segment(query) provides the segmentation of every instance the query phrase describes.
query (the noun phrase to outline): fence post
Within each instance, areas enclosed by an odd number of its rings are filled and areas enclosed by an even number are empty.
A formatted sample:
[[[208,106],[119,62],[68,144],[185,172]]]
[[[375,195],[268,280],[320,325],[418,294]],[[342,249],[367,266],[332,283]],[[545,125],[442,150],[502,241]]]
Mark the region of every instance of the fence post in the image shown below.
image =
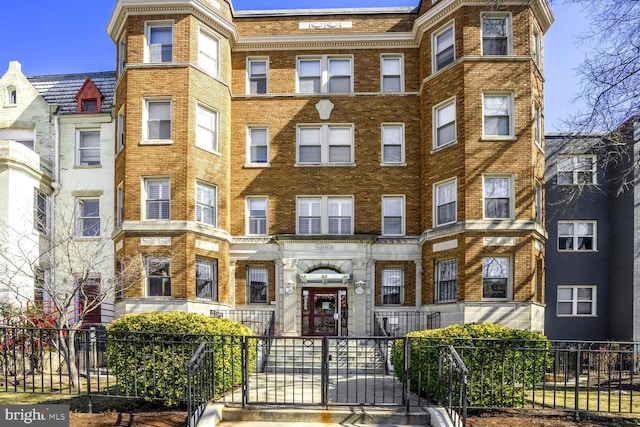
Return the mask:
[[[94,332],[88,331],[84,331],[85,355],[85,366],[87,386],[87,395],[88,401],[87,405],[88,413],[92,413],[91,388],[91,379],[89,366],[90,360],[90,355],[91,349],[90,347],[91,335],[95,336],[95,328],[91,328]],[[71,341],[69,345],[76,345],[76,342],[71,343]]]
[[[322,387],[321,398],[322,404],[327,410],[328,404],[328,393],[329,371],[328,373],[329,346],[328,337],[324,336],[322,340],[322,351],[321,374],[321,381]]]
[[[249,365],[248,361],[249,355],[249,351],[248,336],[241,336],[241,341],[243,356],[241,361],[242,365],[242,376],[243,374],[242,383],[242,407],[244,408],[248,402],[249,384],[248,386],[249,378]]]
[[[405,411],[408,412],[410,407],[410,399],[408,398],[409,392],[409,379],[410,377],[408,373],[410,364],[411,353],[410,349],[409,340],[406,336],[402,338],[403,342],[403,363],[402,384],[403,388],[402,393],[403,402],[405,405]]]
[[[577,343],[576,358],[575,377],[574,396],[574,408],[575,414],[574,416],[577,422],[580,418],[579,411],[579,378],[581,371],[581,343]]]

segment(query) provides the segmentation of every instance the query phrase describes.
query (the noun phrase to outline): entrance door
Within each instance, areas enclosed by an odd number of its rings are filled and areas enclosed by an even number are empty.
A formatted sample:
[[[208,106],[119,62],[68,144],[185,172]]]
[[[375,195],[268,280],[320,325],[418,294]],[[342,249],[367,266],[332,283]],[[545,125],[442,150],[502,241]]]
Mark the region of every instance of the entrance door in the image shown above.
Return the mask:
[[[346,291],[336,288],[317,288],[313,289],[303,289],[302,302],[302,336],[334,336],[346,334],[347,313],[346,298]]]

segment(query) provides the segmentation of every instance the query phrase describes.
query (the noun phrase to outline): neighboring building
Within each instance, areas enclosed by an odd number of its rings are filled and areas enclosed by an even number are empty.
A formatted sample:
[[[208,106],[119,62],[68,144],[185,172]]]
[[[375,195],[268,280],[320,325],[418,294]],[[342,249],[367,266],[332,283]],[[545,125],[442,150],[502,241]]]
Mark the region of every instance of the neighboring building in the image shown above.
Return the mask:
[[[5,288],[4,300],[17,301],[24,307],[28,301],[43,299],[46,305],[47,295],[34,294],[34,283],[38,280],[57,280],[49,269],[50,262],[43,258],[53,252],[49,241],[58,241],[51,235],[68,232],[75,235],[74,247],[80,252],[94,250],[96,241],[111,237],[113,228],[114,194],[113,187],[115,126],[111,116],[115,79],[115,72],[25,77],[18,62],[11,62],[7,71],[0,79],[1,104],[0,109],[0,222],[3,231],[2,243],[15,242],[15,247],[24,253],[22,259],[40,259],[30,276],[22,275],[19,296]],[[96,253],[90,283],[94,286],[102,280],[113,277],[113,247],[110,243]],[[106,323],[114,318],[113,301],[109,301],[99,309],[87,315],[85,323]],[[57,249],[57,256],[61,255],[63,249]],[[8,266],[0,265],[3,273]],[[82,310],[77,304],[74,310]],[[69,225],[69,230],[60,229]]]
[[[156,310],[179,310],[205,313],[231,308],[275,311],[277,333],[288,335],[371,334],[375,311],[441,312],[443,325],[466,322],[492,322],[541,332],[544,321],[544,259],[543,196],[544,174],[542,38],[554,19],[546,0],[507,4],[461,0],[424,1],[416,8],[254,11],[236,12],[227,1],[205,0],[146,1],[118,0],[107,28],[118,51],[114,114],[116,125],[114,240],[116,257],[142,256],[147,270],[144,282],[129,289],[116,303],[116,313]]]
[[[547,306],[545,322],[546,335],[552,339],[587,340],[640,340],[640,268],[637,257],[640,251],[640,193],[636,191],[638,172],[633,167],[640,159],[640,122],[632,120],[619,129],[627,149],[624,156],[607,156],[607,139],[599,136],[579,137],[564,135],[546,135],[547,168],[546,181],[546,223],[549,236],[546,247],[546,292]],[[629,185],[620,191],[624,175]]]

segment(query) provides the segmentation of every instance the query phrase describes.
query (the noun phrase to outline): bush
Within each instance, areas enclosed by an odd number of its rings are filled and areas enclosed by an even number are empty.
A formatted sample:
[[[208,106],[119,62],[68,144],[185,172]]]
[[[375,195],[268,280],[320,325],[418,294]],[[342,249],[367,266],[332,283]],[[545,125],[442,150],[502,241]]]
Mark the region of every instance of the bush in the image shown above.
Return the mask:
[[[521,406],[524,402],[524,390],[534,388],[544,380],[545,370],[552,365],[553,357],[549,343],[544,335],[522,330],[517,330],[494,324],[480,324],[452,325],[445,328],[413,332],[407,335],[410,356],[409,368],[407,373],[412,391],[417,392],[430,400],[442,402],[443,397],[448,395],[448,380],[439,375],[448,375],[441,367],[441,362],[446,362],[446,358],[441,358],[446,352],[446,346],[452,345],[461,357],[468,370],[467,387],[467,397],[471,407],[493,408]],[[399,377],[404,371],[404,350],[401,345],[402,341],[397,341],[393,348],[392,357],[395,371]]]
[[[186,366],[201,342],[213,342],[213,377],[206,378],[215,383],[215,396],[219,396],[242,381],[243,336],[255,335],[250,329],[238,322],[222,318],[213,318],[194,313],[174,312],[151,312],[136,314],[127,314],[112,322],[107,327],[109,369],[117,376],[120,391],[129,396],[139,397],[148,401],[163,400],[166,406],[175,406],[186,401],[188,381]],[[249,371],[253,370],[255,363],[255,351],[249,350]],[[255,346],[255,340],[250,340]]]

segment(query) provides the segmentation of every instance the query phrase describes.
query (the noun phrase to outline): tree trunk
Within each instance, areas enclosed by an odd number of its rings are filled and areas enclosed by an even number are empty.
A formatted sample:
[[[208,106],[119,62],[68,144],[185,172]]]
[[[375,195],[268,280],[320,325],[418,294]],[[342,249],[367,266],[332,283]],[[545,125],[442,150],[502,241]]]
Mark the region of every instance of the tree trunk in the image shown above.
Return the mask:
[[[72,328],[71,329],[59,330],[59,337],[60,349],[63,355],[64,360],[68,367],[69,379],[71,385],[74,389],[79,391],[80,389],[79,373],[76,358],[76,347],[75,342],[76,330]],[[64,332],[68,332],[66,336],[64,336]]]

